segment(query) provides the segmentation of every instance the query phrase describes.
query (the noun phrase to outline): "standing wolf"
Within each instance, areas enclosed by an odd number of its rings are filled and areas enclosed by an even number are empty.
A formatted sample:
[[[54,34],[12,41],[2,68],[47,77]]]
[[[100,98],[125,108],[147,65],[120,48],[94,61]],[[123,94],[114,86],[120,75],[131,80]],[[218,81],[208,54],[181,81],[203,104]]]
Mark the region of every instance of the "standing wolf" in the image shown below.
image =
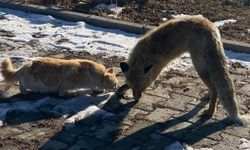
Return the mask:
[[[201,16],[186,16],[168,21],[145,35],[132,50],[128,58],[127,62],[121,62],[120,65],[122,71],[126,79],[126,83],[117,91],[118,96],[124,94],[127,90],[131,88],[133,92],[134,99],[138,101],[140,99],[142,91],[152,84],[152,83],[159,75],[162,70],[169,62],[187,51],[190,53],[193,64],[200,77],[209,89],[209,93],[210,103],[209,108],[206,113],[211,116],[215,111],[217,95],[222,102],[228,114],[230,121],[243,125],[246,121],[239,117],[238,105],[234,96],[234,86],[231,79],[230,79],[225,59],[223,46],[218,28],[211,22],[207,19]]]

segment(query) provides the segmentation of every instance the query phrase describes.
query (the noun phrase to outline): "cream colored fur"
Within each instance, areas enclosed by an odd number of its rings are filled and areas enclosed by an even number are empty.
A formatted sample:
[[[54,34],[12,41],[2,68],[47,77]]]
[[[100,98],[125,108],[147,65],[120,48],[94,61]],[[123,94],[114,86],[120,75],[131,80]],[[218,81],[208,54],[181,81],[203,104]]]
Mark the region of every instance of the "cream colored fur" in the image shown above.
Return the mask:
[[[19,81],[20,91],[25,94],[28,90],[41,93],[56,92],[61,96],[68,94],[73,91],[82,88],[88,91],[110,89],[114,89],[118,82],[114,73],[112,69],[106,69],[104,65],[95,62],[90,60],[83,60],[79,59],[67,60],[51,58],[36,58],[29,61],[22,67],[20,69],[14,70],[11,60],[7,57],[2,63],[2,68],[1,72],[6,82],[11,82]]]
[[[127,62],[122,62],[120,65],[126,79],[126,84],[118,90],[118,94],[123,94],[127,89],[131,88],[135,99],[139,100],[143,91],[155,81],[164,67],[171,61],[187,51],[190,53],[193,63],[200,77],[208,87],[210,98],[210,105],[207,114],[212,115],[215,110],[217,96],[220,98],[228,114],[229,119],[236,123],[243,124],[242,120],[239,116],[238,105],[234,95],[234,86],[229,75],[224,54],[224,49],[221,40],[218,28],[206,18],[199,16],[187,16],[179,18],[173,19],[166,22],[148,33],[138,42],[129,55]]]

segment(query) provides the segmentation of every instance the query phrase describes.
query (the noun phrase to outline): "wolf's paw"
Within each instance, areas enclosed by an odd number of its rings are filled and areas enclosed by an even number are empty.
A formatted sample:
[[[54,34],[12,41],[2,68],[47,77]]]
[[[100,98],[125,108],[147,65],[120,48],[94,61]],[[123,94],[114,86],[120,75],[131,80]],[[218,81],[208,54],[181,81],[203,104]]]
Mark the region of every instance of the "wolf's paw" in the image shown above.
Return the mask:
[[[215,111],[213,110],[208,109],[204,111],[202,115],[202,116],[206,116],[211,118],[213,115]]]
[[[208,101],[210,101],[210,97],[209,93],[205,93],[203,94],[202,95],[202,96],[201,100]]]
[[[230,122],[234,123],[240,125],[238,126],[250,127],[250,115],[241,115],[240,117],[230,118],[229,119]]]

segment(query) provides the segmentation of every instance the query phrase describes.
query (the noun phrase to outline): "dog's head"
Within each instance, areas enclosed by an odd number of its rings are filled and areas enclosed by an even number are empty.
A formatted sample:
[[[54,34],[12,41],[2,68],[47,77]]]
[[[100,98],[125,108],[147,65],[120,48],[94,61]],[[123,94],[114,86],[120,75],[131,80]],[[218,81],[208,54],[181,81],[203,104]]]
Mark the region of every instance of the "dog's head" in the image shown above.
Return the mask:
[[[116,77],[115,73],[114,73],[112,68],[110,68],[105,72],[102,82],[102,86],[106,89],[115,89],[117,87],[118,81]]]

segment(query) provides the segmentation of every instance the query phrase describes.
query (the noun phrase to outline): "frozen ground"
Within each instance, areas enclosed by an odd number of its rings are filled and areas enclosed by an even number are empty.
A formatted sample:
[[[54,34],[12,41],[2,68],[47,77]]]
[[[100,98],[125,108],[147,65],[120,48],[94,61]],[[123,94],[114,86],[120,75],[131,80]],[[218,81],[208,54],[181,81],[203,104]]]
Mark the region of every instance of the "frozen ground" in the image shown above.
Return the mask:
[[[32,57],[36,50],[48,50],[55,49],[59,51],[87,51],[92,54],[101,53],[105,53],[109,56],[113,56],[126,57],[129,49],[131,49],[136,43],[141,36],[117,30],[107,29],[95,27],[81,22],[76,23],[59,20],[49,16],[40,15],[0,8],[0,29],[5,35],[1,36],[0,43],[6,43],[15,47],[21,47],[17,50],[11,51],[0,51],[0,57],[7,56],[26,58],[24,59]],[[10,103],[0,103],[0,126],[4,126],[7,112],[16,111],[45,112],[62,117],[66,117],[65,126],[70,127],[74,127],[75,121],[81,120],[95,114],[100,120],[109,117],[113,117],[116,115],[99,108],[98,105],[104,105],[113,93],[108,93],[95,98],[90,96],[79,96],[66,101],[58,98],[46,97],[34,102],[23,100],[22,102]],[[189,54],[185,53],[181,58],[177,59],[166,68],[168,70],[179,70],[184,71],[190,69],[192,65]],[[250,54],[237,53],[230,51],[225,51],[229,62],[237,62],[250,69]],[[164,149],[169,150],[175,150],[183,149],[192,150],[192,148],[177,142]],[[249,143],[246,139],[241,139],[241,149],[244,150],[250,148]],[[25,47],[22,45],[31,45]]]

